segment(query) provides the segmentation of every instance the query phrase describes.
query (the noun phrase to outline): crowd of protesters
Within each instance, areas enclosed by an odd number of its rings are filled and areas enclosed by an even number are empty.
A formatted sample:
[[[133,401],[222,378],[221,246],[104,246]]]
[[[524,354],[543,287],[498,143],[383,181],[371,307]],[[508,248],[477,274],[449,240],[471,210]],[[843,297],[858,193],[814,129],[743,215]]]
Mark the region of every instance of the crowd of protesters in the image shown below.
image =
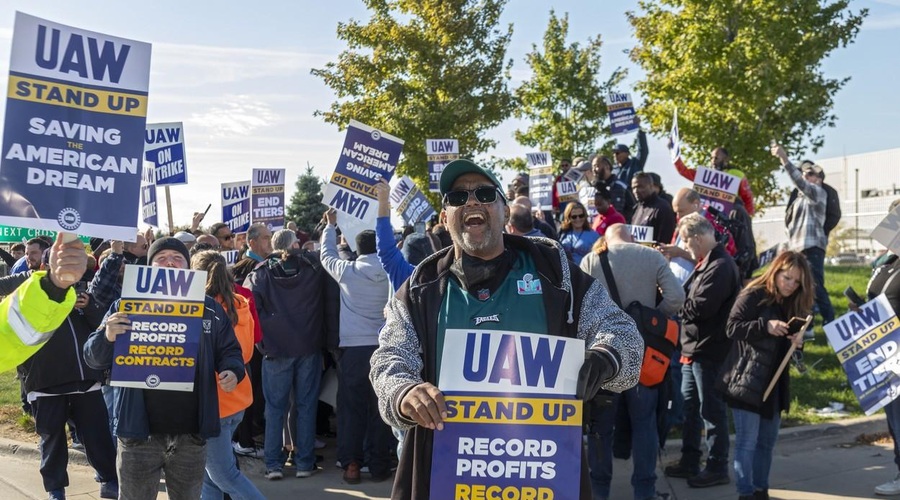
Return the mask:
[[[759,276],[750,218],[755,209],[749,183],[722,146],[712,150],[710,167],[742,177],[735,209],[726,215],[707,208],[693,188],[667,194],[655,173],[643,171],[648,146],[641,130],[636,157],[624,143],[614,147],[614,160],[602,155],[560,162],[560,176],[572,167],[583,171],[576,200],[555,200],[550,211],[532,209],[526,175],[517,176],[505,192],[493,173],[465,159],[449,164],[440,180],[442,210],[421,233],[407,227],[398,238],[391,224],[390,187],[383,179],[374,187],[379,207],[375,227],[357,233],[351,246],[339,229],[335,210],[326,210],[312,235],[298,230],[293,221],[274,233],[261,223],[238,235],[222,222],[201,230],[203,214],[196,213],[189,228],[166,237],[142,232],[131,242],[91,240],[72,311],[43,348],[19,366],[23,406],[34,418],[41,441],[41,474],[50,498],[65,498],[68,438],[83,449],[97,474],[101,498],[155,498],[162,473],[170,498],[264,498],[237,466],[235,454],[264,460],[266,480],[282,480],[288,467],[300,479],[320,472],[323,439],[336,433],[337,463],[347,484],[394,479],[394,498],[420,498],[428,491],[431,435],[441,428],[446,409],[435,384],[434,343],[446,329],[488,306],[519,311],[502,320],[505,329],[583,337],[588,347],[579,394],[591,409],[584,423],[587,447],[580,498],[609,499],[613,456],[634,460],[632,483],[635,499],[656,498],[656,461],[671,426],[681,427],[681,457],[663,472],[698,488],[735,482],[740,499],[768,499],[768,478],[782,413],[790,408],[789,370],[775,373],[786,353],[802,346],[804,333],[789,326],[792,319],[819,312],[825,324],[835,317],[824,286],[825,202],[822,168],[809,161],[796,168],[778,144],[771,148],[796,186],[785,220],[790,244]],[[203,329],[193,393],[109,386],[114,340],[129,329],[129,315],[118,311],[125,266],[133,264],[207,271]],[[665,378],[650,385],[639,377],[646,335],[639,318],[628,319],[636,304],[658,311],[681,327]],[[11,295],[50,263],[53,240],[39,236],[0,252],[9,273],[0,280],[0,295]],[[559,290],[568,290],[554,301],[505,296],[510,270],[524,268],[560,277]],[[877,270],[868,297],[891,287],[896,258]],[[319,401],[324,378],[336,372],[337,394],[335,408]],[[628,225],[653,227],[653,242],[635,243]],[[900,494],[900,478],[875,488],[879,494]],[[677,159],[673,167],[690,180],[696,172]],[[241,252],[231,267],[220,252],[228,250]],[[736,429],[735,449],[730,457],[729,419]],[[889,405],[889,423],[894,436],[898,411]]]

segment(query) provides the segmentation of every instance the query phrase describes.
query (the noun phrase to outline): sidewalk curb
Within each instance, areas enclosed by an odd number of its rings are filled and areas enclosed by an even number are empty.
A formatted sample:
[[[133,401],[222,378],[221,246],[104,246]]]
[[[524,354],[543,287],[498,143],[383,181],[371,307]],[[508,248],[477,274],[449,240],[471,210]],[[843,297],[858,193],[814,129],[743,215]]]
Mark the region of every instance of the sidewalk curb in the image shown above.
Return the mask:
[[[786,441],[800,439],[805,439],[821,435],[836,434],[843,432],[859,432],[865,427],[875,424],[882,423],[887,430],[886,417],[882,412],[871,416],[852,418],[802,426],[782,428],[779,433],[779,441]],[[41,454],[37,444],[21,442],[0,437],[0,456],[13,456],[25,459],[41,461]],[[90,466],[84,453],[69,449],[69,463]],[[666,454],[671,453],[676,456],[680,453],[681,443],[679,439],[669,439],[664,449]],[[735,435],[730,435],[732,441]]]
[[[38,445],[33,443],[27,443],[0,437],[0,456],[13,456],[28,460],[35,460],[40,462],[41,458],[40,450]],[[74,464],[86,466],[90,466],[84,453],[69,449],[68,452],[70,464]]]

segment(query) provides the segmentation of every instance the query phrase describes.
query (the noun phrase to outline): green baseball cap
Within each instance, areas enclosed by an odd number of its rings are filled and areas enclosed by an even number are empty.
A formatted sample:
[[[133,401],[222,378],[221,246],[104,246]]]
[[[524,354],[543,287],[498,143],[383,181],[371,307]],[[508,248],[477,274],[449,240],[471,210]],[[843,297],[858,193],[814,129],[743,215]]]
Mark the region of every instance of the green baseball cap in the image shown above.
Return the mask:
[[[493,185],[497,187],[502,193],[502,185],[496,177],[490,170],[480,167],[472,161],[467,159],[457,159],[447,164],[443,170],[440,179],[440,192],[442,196],[452,190],[453,184],[458,177],[464,174],[471,173],[477,173],[482,175],[489,179]]]

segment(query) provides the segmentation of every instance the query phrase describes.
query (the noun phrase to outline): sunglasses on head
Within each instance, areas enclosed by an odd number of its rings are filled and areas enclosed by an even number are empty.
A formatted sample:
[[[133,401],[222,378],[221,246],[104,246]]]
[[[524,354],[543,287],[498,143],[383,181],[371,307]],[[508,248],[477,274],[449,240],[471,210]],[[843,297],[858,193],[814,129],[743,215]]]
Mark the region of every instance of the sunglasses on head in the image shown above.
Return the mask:
[[[470,194],[474,194],[476,200],[480,203],[487,204],[495,202],[499,192],[497,188],[493,186],[484,186],[471,190],[456,190],[448,192],[444,196],[444,200],[446,204],[457,207],[465,205],[468,201]]]

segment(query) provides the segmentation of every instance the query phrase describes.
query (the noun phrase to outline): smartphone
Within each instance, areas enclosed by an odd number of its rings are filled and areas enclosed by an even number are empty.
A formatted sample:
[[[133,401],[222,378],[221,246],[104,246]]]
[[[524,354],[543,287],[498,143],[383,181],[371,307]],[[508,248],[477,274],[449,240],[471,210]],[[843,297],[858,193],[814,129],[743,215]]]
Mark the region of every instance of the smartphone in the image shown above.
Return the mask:
[[[204,218],[206,214],[207,214],[211,207],[211,203],[210,203],[205,210],[203,214],[204,214]]]
[[[866,301],[861,297],[858,294],[852,287],[853,286],[848,286],[843,292],[844,296],[849,300],[858,306],[863,305]]]
[[[793,317],[788,323],[788,335],[792,335],[798,333],[804,326],[807,322],[808,318]]]
[[[79,281],[74,284],[74,289],[77,295],[82,293],[86,293],[88,285],[89,284],[85,281]]]

